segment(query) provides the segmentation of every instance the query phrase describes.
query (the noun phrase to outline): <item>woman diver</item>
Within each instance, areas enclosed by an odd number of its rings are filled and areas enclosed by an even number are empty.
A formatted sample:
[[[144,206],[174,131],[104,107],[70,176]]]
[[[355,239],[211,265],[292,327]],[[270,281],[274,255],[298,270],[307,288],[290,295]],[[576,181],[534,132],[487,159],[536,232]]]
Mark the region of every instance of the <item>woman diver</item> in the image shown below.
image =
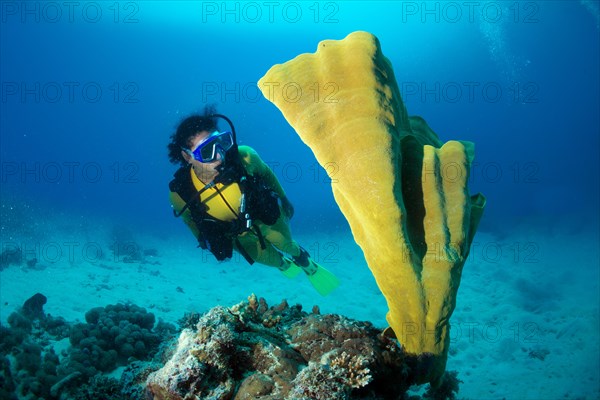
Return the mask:
[[[301,272],[305,273],[311,283],[321,295],[327,295],[339,285],[338,279],[330,272],[312,260],[308,252],[292,239],[289,221],[295,211],[281,185],[272,171],[251,147],[237,145],[235,130],[231,121],[225,115],[217,114],[214,107],[206,106],[202,115],[197,114],[189,116],[180,123],[168,146],[169,158],[172,163],[181,165],[170,184],[170,199],[175,215],[181,217],[198,240],[200,247],[209,251],[220,261],[232,258],[233,249],[238,252],[251,264],[255,262],[276,268],[289,278],[294,278]],[[226,120],[231,127],[231,131],[218,131],[217,118]]]

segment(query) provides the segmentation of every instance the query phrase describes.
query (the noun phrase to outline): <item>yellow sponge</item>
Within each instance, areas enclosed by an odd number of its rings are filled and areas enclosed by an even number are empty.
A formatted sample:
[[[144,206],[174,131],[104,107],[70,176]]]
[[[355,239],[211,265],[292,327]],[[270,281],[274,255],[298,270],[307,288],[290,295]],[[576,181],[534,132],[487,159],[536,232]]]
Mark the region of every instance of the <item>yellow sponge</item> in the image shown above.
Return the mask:
[[[449,320],[454,309],[463,266],[485,203],[483,195],[469,196],[467,185],[469,170],[473,157],[473,144],[465,142],[451,141],[443,145],[421,117],[409,117],[402,101],[390,62],[383,56],[378,39],[368,32],[355,32],[340,41],[328,40],[320,42],[316,53],[300,55],[284,64],[273,65],[258,84],[264,95],[280,109],[286,119],[312,151],[321,165],[335,165],[332,184],[335,200],[350,224],[355,241],[359,244],[389,307],[387,319],[396,336],[407,352],[424,360],[425,367],[420,381],[438,384],[445,370],[449,341]]]

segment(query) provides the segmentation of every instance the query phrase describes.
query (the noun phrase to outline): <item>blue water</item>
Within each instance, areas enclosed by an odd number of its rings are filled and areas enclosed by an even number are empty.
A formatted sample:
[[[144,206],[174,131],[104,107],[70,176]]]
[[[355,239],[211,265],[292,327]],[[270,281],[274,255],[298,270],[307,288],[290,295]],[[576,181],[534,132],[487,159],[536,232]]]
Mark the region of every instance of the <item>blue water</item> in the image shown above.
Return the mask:
[[[319,40],[340,39],[357,29],[375,33],[393,66],[409,114],[423,116],[442,140],[469,140],[476,144],[476,160],[471,173],[470,191],[484,193],[489,201],[479,231],[500,239],[531,230],[540,234],[561,231],[588,239],[592,244],[575,269],[595,277],[598,269],[600,93],[599,73],[599,1],[483,2],[469,7],[462,2],[273,2],[217,2],[167,1],[54,3],[2,1],[1,8],[1,144],[2,242],[11,242],[21,223],[34,230],[29,221],[57,215],[76,223],[99,218],[163,237],[188,234],[180,221],[173,219],[168,201],[168,183],[176,167],[168,162],[166,150],[168,139],[183,118],[212,102],[235,123],[240,143],[254,147],[275,172],[295,206],[294,232],[305,235],[329,233],[347,235],[349,227],[333,199],[327,175],[275,106],[263,98],[254,85],[272,65],[315,50]],[[535,253],[542,262],[550,261],[550,250],[568,260],[578,245],[561,242]],[[539,237],[529,236],[511,244],[548,243]],[[595,300],[598,288],[580,287]]]
[[[2,159],[5,164],[2,177],[3,191],[18,192],[47,204],[117,217],[131,217],[134,223],[170,224],[170,216],[165,207],[165,184],[173,170],[165,158],[166,140],[180,119],[211,101],[236,122],[241,143],[253,145],[280,175],[303,220],[297,224],[336,226],[343,220],[335,209],[323,171],[315,170],[314,160],[275,108],[252,86],[273,63],[283,62],[303,52],[313,52],[321,39],[340,39],[353,30],[367,30],[378,36],[387,57],[392,61],[409,113],[423,116],[443,140],[462,139],[477,143],[471,190],[484,192],[490,199],[482,229],[492,229],[512,218],[552,215],[552,221],[577,218],[583,225],[597,222],[598,188],[598,17],[579,2],[521,3],[468,8],[436,4],[375,2],[364,8],[357,3],[282,4],[271,9],[262,5],[181,2],[171,6],[158,2],[95,4],[70,8],[7,2],[3,4],[2,45]]]

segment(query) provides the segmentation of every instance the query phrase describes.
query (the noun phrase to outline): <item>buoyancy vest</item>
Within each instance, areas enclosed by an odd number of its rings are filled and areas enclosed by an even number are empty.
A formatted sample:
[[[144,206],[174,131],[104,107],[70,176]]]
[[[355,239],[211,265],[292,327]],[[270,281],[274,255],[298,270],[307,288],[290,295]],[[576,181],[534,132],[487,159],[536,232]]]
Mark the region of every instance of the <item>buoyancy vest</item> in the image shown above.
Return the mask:
[[[204,191],[200,195],[200,202],[205,205],[207,213],[213,218],[224,221],[232,221],[238,218],[242,195],[240,187],[236,181],[228,185],[218,183],[214,186]],[[197,191],[201,191],[206,185],[197,176],[193,169],[189,169],[191,179],[194,186]]]

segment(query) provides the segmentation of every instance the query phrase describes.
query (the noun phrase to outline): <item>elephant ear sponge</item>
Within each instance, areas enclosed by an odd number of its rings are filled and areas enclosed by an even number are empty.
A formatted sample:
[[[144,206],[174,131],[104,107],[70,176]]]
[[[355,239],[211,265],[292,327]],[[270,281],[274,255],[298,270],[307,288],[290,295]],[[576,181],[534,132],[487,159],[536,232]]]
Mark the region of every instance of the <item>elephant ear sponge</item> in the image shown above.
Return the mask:
[[[382,53],[378,39],[368,32],[354,32],[341,41],[326,40],[319,43],[316,53],[302,54],[283,64],[274,65],[258,83],[263,95],[277,106],[300,137],[312,150],[317,160],[330,174],[335,199],[349,223],[356,242],[363,250],[366,260],[389,307],[387,320],[403,347],[418,360],[419,381],[439,385],[445,370],[449,343],[449,320],[454,309],[463,266],[485,204],[483,195],[469,196],[467,185],[473,154],[473,143],[452,141],[443,144],[421,117],[409,117],[400,95],[391,64]]]

